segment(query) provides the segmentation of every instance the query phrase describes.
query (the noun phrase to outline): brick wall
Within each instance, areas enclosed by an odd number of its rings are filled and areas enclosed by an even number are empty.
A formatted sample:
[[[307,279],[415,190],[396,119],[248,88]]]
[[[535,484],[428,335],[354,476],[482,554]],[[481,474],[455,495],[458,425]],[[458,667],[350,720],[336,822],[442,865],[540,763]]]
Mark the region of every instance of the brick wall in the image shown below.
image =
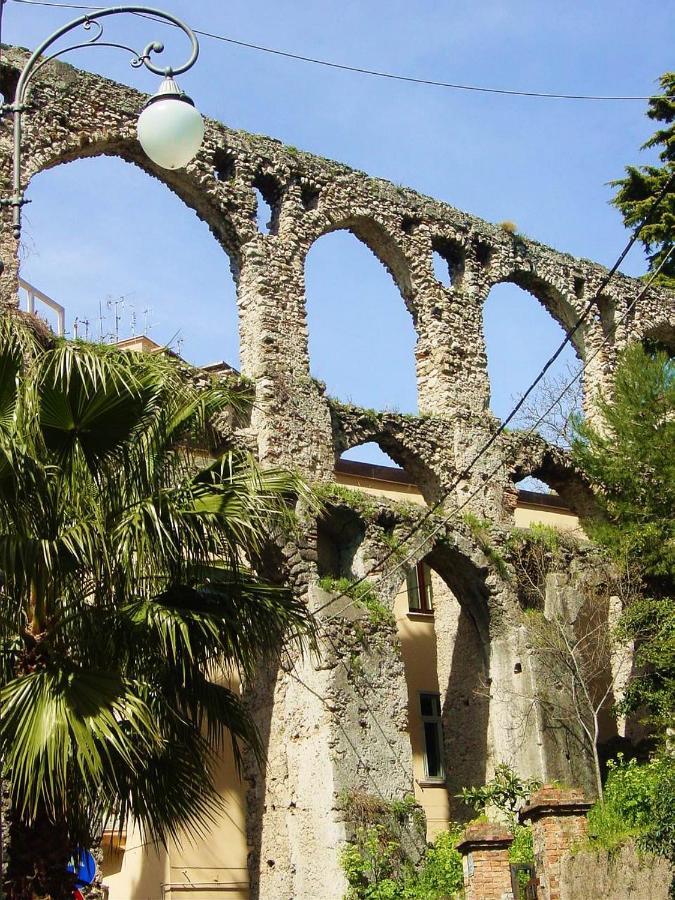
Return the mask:
[[[533,795],[529,803],[520,813],[521,821],[532,825],[536,871],[543,900],[560,900],[561,859],[573,845],[583,840],[587,833],[587,823],[586,814],[591,805],[580,790],[563,789],[546,785]]]
[[[463,840],[458,846],[458,850],[462,853],[464,866],[465,900],[510,900],[512,896],[508,851],[513,839],[511,833],[502,826],[487,823],[471,825],[465,831]]]

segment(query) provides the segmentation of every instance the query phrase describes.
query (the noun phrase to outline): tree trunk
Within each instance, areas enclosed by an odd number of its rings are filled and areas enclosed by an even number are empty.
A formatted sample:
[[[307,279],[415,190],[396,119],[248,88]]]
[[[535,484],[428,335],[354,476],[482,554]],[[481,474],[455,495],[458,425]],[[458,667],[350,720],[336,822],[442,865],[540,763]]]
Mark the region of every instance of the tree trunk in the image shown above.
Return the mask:
[[[604,793],[600,760],[598,750],[598,737],[599,733],[597,713],[594,718],[595,730],[594,738],[592,742],[592,750],[597,791],[598,791],[598,799],[602,802],[604,798]]]
[[[66,870],[72,850],[67,829],[63,823],[55,822],[43,809],[30,826],[12,812],[9,827],[9,860],[5,885],[6,900],[47,900],[72,900],[75,876]]]

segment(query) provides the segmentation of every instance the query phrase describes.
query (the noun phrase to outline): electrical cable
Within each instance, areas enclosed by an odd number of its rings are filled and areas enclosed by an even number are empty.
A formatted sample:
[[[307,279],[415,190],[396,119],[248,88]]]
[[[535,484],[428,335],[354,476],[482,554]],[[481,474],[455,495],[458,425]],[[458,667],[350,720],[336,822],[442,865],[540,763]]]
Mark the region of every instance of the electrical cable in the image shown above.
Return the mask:
[[[463,470],[437,503],[430,509],[409,534],[378,563],[378,567],[401,549],[404,544],[419,531],[422,525],[442,504],[447,497],[468,475],[474,466],[505,429],[587,317],[598,298],[609,282],[668,191],[673,180],[672,176],[652,206],[647,216],[634,233],[617,261],[605,277],[584,311],[575,324],[566,334],[564,340],[503,422]],[[648,100],[652,97],[605,96],[560,94],[531,91],[517,91],[435,81],[345,65],[253,44],[194,28],[196,33],[206,37],[251,49],[317,65],[383,78],[460,90],[496,94],[534,97],[550,99],[585,100]],[[12,0],[16,2],[29,5],[98,10],[102,7],[65,3],[53,3],[46,0]],[[526,433],[531,433],[585,370],[588,364],[606,343],[607,337],[550,407]],[[425,535],[425,543],[462,510],[485,485],[481,485],[457,508],[440,522],[430,534]],[[329,602],[318,608],[315,614],[342,597],[346,597],[373,572],[369,572],[351,585],[349,590],[331,598]],[[627,308],[624,318],[646,291],[660,270],[660,266],[643,290]],[[374,713],[367,707],[398,761],[402,765]],[[390,571],[403,567],[410,558],[420,550],[421,545],[414,552]],[[138,16],[159,21],[150,15],[133,13]],[[289,673],[309,690],[297,675]],[[503,465],[501,460],[492,475]],[[357,601],[355,597],[348,606]]]
[[[443,504],[447,498],[468,476],[476,464],[497,440],[521,408],[525,401],[541,381],[596,305],[598,299],[618,270],[620,265],[636,242],[641,232],[651,221],[655,213],[675,182],[675,171],[655,199],[646,215],[632,234],[628,242],[614,264],[604,277],[583,311],[575,323],[565,334],[561,343],[519,399],[514,407],[490,437],[481,446],[469,462],[444,491],[434,505],[429,508],[415,526],[403,537],[398,545],[390,549],[378,562],[378,568],[389,559],[397,554],[401,548]],[[343,596],[348,596],[373,573],[374,569],[352,583],[349,588],[332,600],[315,610],[315,614],[321,612],[323,608]]]
[[[572,378],[533,424],[526,430],[521,433],[525,436],[536,433],[536,429],[545,419],[587,369],[589,365],[597,356],[615,334],[617,327],[625,321],[636,305],[644,296],[669,259],[675,249],[675,245],[672,245],[637,296],[627,305],[626,309],[620,318],[612,324],[612,328]],[[440,523],[429,533],[424,535],[424,541],[415,548],[410,554],[387,571],[388,576],[407,565],[430,539],[453,520],[470,502],[480,491],[484,490],[485,484],[480,484],[460,505],[451,511],[447,517],[443,517]],[[340,617],[344,611],[358,601],[358,597],[352,599],[349,603],[344,605],[339,613],[325,619],[328,622]],[[501,459],[498,464],[487,474],[487,481],[504,465]],[[337,595],[332,602],[344,595]],[[319,611],[331,603],[319,607]]]
[[[546,99],[586,101],[647,101],[655,99],[661,95],[622,96],[618,95],[592,95],[535,91],[525,91],[449,82],[399,74],[340,63],[244,41],[193,27],[193,31],[200,36],[248,49],[314,65],[362,75],[395,81],[467,92]],[[13,2],[31,6],[38,6],[80,10],[98,11],[104,7],[84,4],[50,2],[50,0],[11,0]],[[137,17],[146,18],[168,26],[172,23],[157,19],[149,14],[134,12]]]
[[[401,546],[412,537],[422,526],[440,507],[448,496],[468,475],[476,464],[495,442],[518,412],[527,398],[540,382],[587,317],[602,292],[613,277],[621,263],[637,240],[642,230],[651,220],[656,210],[668,192],[675,178],[675,172],[670,178],[650,208],[649,212],[636,229],[619,257],[602,281],[582,314],[571,329],[567,331],[562,342],[534,380],[522,395],[515,406],[491,436],[481,447],[469,463],[416,525],[402,540],[400,545],[390,550],[377,564],[380,565],[399,552]],[[96,10],[102,8],[80,4],[51,3],[47,0],[13,0],[13,2],[31,5],[45,5]],[[339,596],[346,596],[360,585],[373,572],[368,572],[361,578],[351,584],[350,589]],[[230,41],[231,39],[194,29],[199,33],[207,36]],[[134,13],[139,16],[170,24],[142,13]],[[314,612],[321,612],[320,608]]]
[[[612,327],[572,379],[567,383],[549,406],[530,427],[524,434],[533,434],[538,426],[578,379],[615,334],[617,327],[626,320],[638,302],[648,291],[673,252],[675,246],[671,246],[640,292],[627,306],[621,317],[613,323]],[[385,573],[389,576],[407,564],[431,538],[450,523],[485,486],[481,484],[448,516],[443,518],[430,533],[425,535],[424,542],[414,549],[408,557],[400,561]],[[388,738],[375,713],[368,702],[367,696],[358,689],[356,684],[352,683],[353,690],[357,693],[385,740],[394,760],[402,770],[406,776],[410,774],[401,759],[394,746]],[[340,618],[346,609],[358,602],[358,598],[353,598],[350,602],[341,608],[340,612],[326,618],[324,624]],[[329,710],[328,701],[303,682],[297,675],[284,669],[310,692],[321,699]],[[338,648],[330,635],[324,632],[320,637],[327,640],[337,654]],[[353,744],[339,721],[339,726],[345,735],[357,757],[363,762]],[[375,688],[364,673],[361,678],[372,693]],[[489,479],[502,467],[502,460],[488,473]],[[338,660],[348,674],[350,669],[339,654]],[[343,595],[336,595],[329,603],[333,603]],[[321,609],[331,604],[324,604]],[[288,657],[291,664],[296,666]]]

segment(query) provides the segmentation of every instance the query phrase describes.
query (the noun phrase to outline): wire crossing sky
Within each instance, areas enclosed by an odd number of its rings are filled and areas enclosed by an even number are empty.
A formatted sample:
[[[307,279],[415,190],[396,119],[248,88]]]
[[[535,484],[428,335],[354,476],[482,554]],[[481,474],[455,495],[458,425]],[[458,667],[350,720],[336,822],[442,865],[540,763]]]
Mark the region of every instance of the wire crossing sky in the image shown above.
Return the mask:
[[[471,92],[550,99],[593,101],[645,101],[656,95],[627,96],[557,93],[532,90],[520,90],[455,83],[375,70],[368,68],[330,61],[249,42],[218,34],[192,26],[195,33],[204,37],[293,60],[364,75],[423,85],[439,87]],[[57,7],[67,9],[96,11],[104,7],[82,4],[50,2],[50,0],[12,0],[12,2],[34,6]],[[141,13],[133,13],[138,16],[155,20],[152,16]],[[163,20],[162,24],[171,25]]]
[[[646,102],[535,102],[532,97],[436,88],[319,65],[302,64],[231,42],[236,41],[324,61],[359,60],[381,73],[421,73],[427,81],[565,92],[577,96],[650,96],[658,88],[657,77],[672,66],[675,7],[648,0],[639,6],[607,0],[547,5],[531,0],[409,4],[403,0],[328,0],[320,4],[306,0],[168,1],[164,8],[228,41],[203,39],[199,64],[179,81],[202,111],[232,127],[266,135],[438,198],[495,223],[509,221],[530,238],[610,266],[627,238],[619,213],[610,206],[610,179],[622,176],[624,165],[650,162],[654,155],[638,149],[655,128],[645,115]],[[191,361],[238,360],[237,313],[229,260],[197,217],[156,181],[117,159],[81,160],[38,175],[27,191],[32,203],[25,209],[23,276],[66,306],[71,322],[77,315],[91,338],[110,333],[117,313],[122,337],[136,329],[164,343],[176,335],[180,351]],[[341,231],[319,239],[305,263],[311,368],[333,394],[366,406],[416,411],[414,334],[410,316],[389,274],[355,237]],[[485,306],[485,325],[493,409],[502,417],[560,342],[563,333],[533,298],[511,285],[495,286]],[[5,7],[4,41],[30,47],[76,14],[71,8],[12,2]],[[65,60],[153,93],[157,80],[130,69],[124,54],[101,49],[75,52]],[[110,37],[141,48],[155,38],[167,43],[166,56],[182,54],[180,35],[145,18],[119,16]],[[621,266],[630,275],[645,271],[643,252],[635,248]]]

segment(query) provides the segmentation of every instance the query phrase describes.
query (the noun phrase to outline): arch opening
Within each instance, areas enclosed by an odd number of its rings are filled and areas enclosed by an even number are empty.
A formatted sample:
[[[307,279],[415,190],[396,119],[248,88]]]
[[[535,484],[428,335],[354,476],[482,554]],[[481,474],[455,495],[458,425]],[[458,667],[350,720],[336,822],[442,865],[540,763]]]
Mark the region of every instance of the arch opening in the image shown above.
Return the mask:
[[[435,277],[443,285],[448,288],[461,286],[465,265],[464,252],[460,245],[449,239],[435,237],[432,241],[432,264]]]
[[[484,628],[487,606],[479,575],[469,561],[440,545],[410,569],[397,594],[394,607],[408,690],[409,731],[418,798],[426,812],[430,839],[454,819],[471,818],[472,814],[454,797],[463,787],[483,783],[487,768],[489,699],[488,694],[488,638]],[[428,791],[431,786],[446,787],[443,791]],[[437,750],[441,758],[440,770],[436,762]],[[434,720],[434,705],[439,719]]]
[[[345,442],[338,441],[338,450],[336,454],[336,475],[353,477],[373,492],[397,501],[411,502],[430,505],[436,502],[441,490],[440,480],[436,473],[422,461],[416,452],[408,448],[396,437],[384,430],[379,430],[365,432]]]
[[[565,333],[560,324],[546,308],[532,296],[531,291],[512,283],[502,282],[492,288],[484,306],[483,321],[490,388],[490,408],[499,419],[505,418],[563,340]],[[571,435],[573,415],[581,410],[581,379],[577,377],[581,367],[579,358],[573,347],[568,344],[531,395],[526,400],[510,427],[522,430],[532,429],[552,444],[568,447]]]
[[[198,366],[223,360],[236,369],[239,364],[239,334],[235,287],[227,257],[202,220],[186,213],[171,191],[140,168],[115,156],[89,156],[53,167],[32,177],[27,194],[33,202],[25,219],[19,276],[66,307],[66,335],[110,343],[144,335],[161,346],[167,346]]]
[[[278,232],[281,202],[281,187],[274,176],[260,171],[253,182],[252,188],[256,198],[256,209],[255,216],[258,229],[262,234],[275,236]]]
[[[417,411],[416,371],[414,354],[417,338],[411,317],[401,300],[396,285],[405,296],[405,283],[395,276],[388,262],[389,274],[378,259],[382,258],[377,250],[370,253],[357,234],[359,226],[353,225],[351,234],[341,228],[324,235],[311,247],[306,260],[306,289],[311,373],[326,383],[329,393],[347,402],[378,410],[412,413]],[[376,246],[368,239],[368,247]]]
[[[319,578],[342,579],[352,580],[355,576],[354,567],[356,556],[365,536],[365,524],[355,511],[346,505],[328,504],[318,520],[317,527],[317,571]]]
[[[352,447],[341,454],[340,459],[396,469],[402,472],[402,467],[374,441],[369,441]]]

